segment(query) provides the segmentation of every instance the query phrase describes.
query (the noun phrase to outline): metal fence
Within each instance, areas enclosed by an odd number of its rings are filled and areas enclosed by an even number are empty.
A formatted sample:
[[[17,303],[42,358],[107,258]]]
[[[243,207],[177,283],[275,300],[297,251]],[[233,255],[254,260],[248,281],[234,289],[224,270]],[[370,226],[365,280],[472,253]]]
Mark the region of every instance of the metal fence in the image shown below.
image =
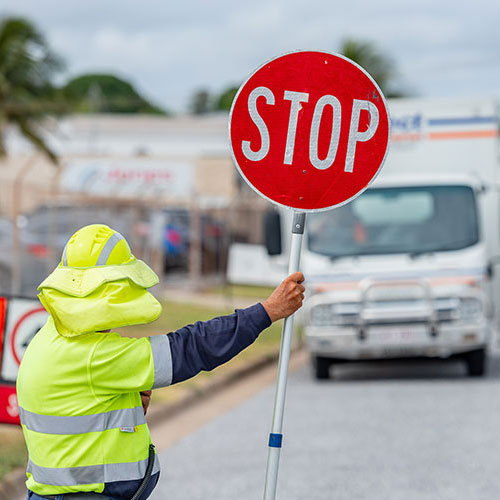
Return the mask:
[[[161,281],[180,280],[198,287],[205,281],[224,282],[230,245],[234,242],[262,243],[262,207],[249,202],[235,202],[231,206],[222,208],[202,208],[193,204],[182,206],[164,206],[149,200],[130,200],[88,197],[74,198],[59,197],[40,206],[34,211],[20,215],[13,221],[7,218],[0,219],[0,292],[34,296],[38,284],[58,265],[66,241],[76,230],[85,225],[95,223],[107,224],[121,233],[128,241],[136,257],[147,261],[159,275]]]

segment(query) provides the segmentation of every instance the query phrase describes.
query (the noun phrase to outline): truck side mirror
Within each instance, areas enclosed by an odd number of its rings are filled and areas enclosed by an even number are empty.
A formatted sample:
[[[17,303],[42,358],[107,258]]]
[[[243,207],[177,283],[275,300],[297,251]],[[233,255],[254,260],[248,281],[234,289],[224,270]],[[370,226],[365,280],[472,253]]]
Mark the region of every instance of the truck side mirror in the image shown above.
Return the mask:
[[[494,275],[494,264],[493,262],[489,262],[486,268],[486,275],[490,280],[493,279]]]
[[[265,212],[264,219],[264,229],[265,243],[268,255],[279,255],[282,253],[281,230],[281,217],[279,212],[274,210]]]
[[[486,270],[486,274],[489,279],[493,279],[495,272],[495,266],[499,264],[500,262],[500,255],[493,255],[487,265]]]

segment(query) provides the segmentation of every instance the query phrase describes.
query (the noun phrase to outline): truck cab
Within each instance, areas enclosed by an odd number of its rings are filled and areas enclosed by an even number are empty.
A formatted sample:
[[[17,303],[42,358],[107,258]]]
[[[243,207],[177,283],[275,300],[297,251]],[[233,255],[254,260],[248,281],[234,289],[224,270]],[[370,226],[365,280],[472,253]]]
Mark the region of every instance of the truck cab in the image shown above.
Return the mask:
[[[485,196],[484,187],[473,178],[456,175],[447,177],[432,176],[392,179],[378,184],[350,203],[330,212],[309,214],[303,261],[312,296],[306,303],[303,319],[305,339],[312,356],[316,377],[326,378],[333,363],[341,361],[409,357],[438,357],[463,356],[470,375],[484,374],[487,347],[492,337],[491,268],[481,220],[481,197]]]

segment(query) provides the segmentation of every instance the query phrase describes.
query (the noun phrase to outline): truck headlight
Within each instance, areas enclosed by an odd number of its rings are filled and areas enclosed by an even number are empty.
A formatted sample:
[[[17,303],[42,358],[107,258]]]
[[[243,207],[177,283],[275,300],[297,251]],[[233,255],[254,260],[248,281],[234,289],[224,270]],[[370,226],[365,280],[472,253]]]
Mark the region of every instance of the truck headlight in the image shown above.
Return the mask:
[[[329,304],[322,304],[316,306],[312,308],[311,313],[311,324],[314,326],[326,326],[331,324],[331,318],[332,314],[331,312],[332,306]]]
[[[461,298],[459,312],[460,310],[460,319],[465,320],[476,320],[482,315],[483,311],[483,306],[481,301],[476,298],[469,297],[467,298]]]
[[[359,308],[359,304],[353,303],[338,303],[336,304],[320,304],[313,307],[310,314],[311,324],[313,326],[354,326],[358,324]]]

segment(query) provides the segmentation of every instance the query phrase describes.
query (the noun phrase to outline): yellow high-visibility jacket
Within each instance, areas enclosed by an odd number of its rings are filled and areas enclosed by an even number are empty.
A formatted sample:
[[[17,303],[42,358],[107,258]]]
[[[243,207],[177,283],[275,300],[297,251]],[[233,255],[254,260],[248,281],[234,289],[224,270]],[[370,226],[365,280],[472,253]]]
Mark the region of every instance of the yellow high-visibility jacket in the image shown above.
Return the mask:
[[[102,492],[106,484],[130,480],[133,491],[145,474],[151,440],[144,416],[139,391],[170,385],[172,378],[172,366],[169,342],[166,335],[138,339],[121,337],[116,333],[103,333],[95,332],[74,337],[64,337],[58,334],[50,317],[46,324],[28,346],[19,370],[17,388],[22,426],[29,452],[27,488],[37,494],[48,495],[86,491]],[[154,474],[160,470],[158,460],[155,455]]]

